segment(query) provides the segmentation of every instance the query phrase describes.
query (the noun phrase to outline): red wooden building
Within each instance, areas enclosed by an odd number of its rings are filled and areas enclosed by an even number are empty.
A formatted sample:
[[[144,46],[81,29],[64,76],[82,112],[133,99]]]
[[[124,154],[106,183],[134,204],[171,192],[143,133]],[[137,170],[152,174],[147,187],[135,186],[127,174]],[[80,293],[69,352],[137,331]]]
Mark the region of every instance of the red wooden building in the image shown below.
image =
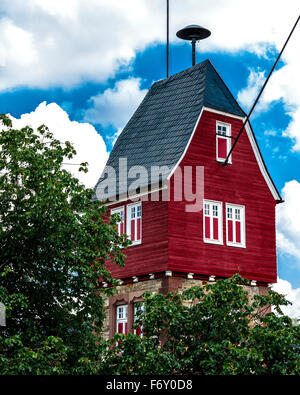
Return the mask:
[[[164,292],[182,287],[189,279],[194,286],[194,280],[211,281],[238,273],[251,280],[258,291],[277,280],[276,257],[275,206],[282,200],[266,167],[250,124],[248,122],[226,166],[223,163],[241,127],[246,116],[211,63],[207,60],[167,79],[154,83],[116,142],[105,169],[96,187],[97,199],[105,200],[111,214],[118,212],[123,220],[118,224],[119,232],[128,234],[133,244],[124,251],[127,257],[124,268],[110,266],[114,277],[120,279],[119,295],[110,299],[110,335],[116,330],[125,331],[125,323],[131,325],[134,314],[134,302],[140,299],[141,294],[153,280],[160,280],[159,291]],[[184,192],[184,184],[196,197],[194,203]],[[108,179],[112,177],[112,168],[115,175],[116,187],[108,186]]]

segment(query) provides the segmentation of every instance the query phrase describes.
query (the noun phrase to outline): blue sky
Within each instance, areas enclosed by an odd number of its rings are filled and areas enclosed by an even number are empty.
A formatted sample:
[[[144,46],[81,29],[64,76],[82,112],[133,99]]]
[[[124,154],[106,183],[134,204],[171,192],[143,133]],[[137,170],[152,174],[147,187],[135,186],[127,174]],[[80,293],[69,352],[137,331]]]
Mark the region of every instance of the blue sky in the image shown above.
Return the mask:
[[[165,35],[165,0],[69,0],[64,2],[56,0],[2,0],[0,6],[0,32],[2,39],[0,46],[0,113],[10,113],[15,119],[16,126],[29,122],[34,126],[44,122],[62,139],[69,135],[79,152],[78,161],[88,161],[91,167],[90,186],[96,181],[118,134],[154,81],[164,78],[166,74]],[[243,108],[247,110],[252,103],[300,11],[298,1],[287,0],[283,8],[282,2],[274,0],[270,10],[268,0],[252,0],[246,18],[242,2],[235,0],[213,0],[209,3],[192,0],[171,0],[170,59],[170,75],[191,66],[191,45],[176,38],[175,32],[187,24],[196,23],[204,25],[212,31],[211,37],[198,45],[197,62],[209,58]],[[277,230],[278,234],[278,271],[281,289],[289,293],[295,305],[294,312],[300,315],[300,210],[297,203],[300,190],[300,86],[299,25],[262,98],[251,120],[252,125],[269,172],[286,201],[283,208],[278,208]]]

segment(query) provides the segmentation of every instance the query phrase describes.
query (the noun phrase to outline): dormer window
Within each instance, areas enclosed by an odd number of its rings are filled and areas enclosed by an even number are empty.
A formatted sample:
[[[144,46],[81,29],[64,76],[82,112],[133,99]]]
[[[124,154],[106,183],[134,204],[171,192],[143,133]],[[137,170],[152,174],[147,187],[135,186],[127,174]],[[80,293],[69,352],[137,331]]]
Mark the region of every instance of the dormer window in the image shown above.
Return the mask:
[[[224,162],[231,148],[231,126],[232,125],[224,123],[218,122],[216,124],[216,160],[219,162]],[[231,157],[230,155],[228,162],[229,163],[231,163]]]

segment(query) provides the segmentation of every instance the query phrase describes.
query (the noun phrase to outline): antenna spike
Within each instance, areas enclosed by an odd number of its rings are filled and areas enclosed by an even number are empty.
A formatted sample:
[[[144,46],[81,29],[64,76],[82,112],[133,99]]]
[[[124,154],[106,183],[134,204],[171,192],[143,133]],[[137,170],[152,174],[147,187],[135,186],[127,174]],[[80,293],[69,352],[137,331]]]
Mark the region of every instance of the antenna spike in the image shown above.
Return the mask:
[[[169,0],[167,0],[167,78],[169,78]]]

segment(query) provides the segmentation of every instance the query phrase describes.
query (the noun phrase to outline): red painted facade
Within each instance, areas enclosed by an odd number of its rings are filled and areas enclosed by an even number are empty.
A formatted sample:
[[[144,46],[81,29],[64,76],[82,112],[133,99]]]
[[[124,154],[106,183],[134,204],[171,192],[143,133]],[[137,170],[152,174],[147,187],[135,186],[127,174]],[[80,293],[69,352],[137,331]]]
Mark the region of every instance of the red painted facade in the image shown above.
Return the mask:
[[[223,225],[223,245],[204,243],[203,224],[203,211],[197,212],[186,212],[185,208],[187,203],[183,200],[179,202],[173,199],[173,177],[171,177],[170,190],[171,201],[167,202],[161,201],[142,201],[142,243],[128,248],[124,251],[127,257],[124,268],[111,267],[114,276],[121,279],[169,270],[175,273],[193,273],[197,275],[223,277],[231,276],[237,272],[249,279],[265,283],[276,282],[277,275],[276,260],[275,210],[276,202],[260,170],[249,140],[245,130],[241,136],[232,156],[232,164],[223,167],[216,159],[216,121],[231,124],[231,136],[236,137],[242,125],[243,120],[204,110],[192,140],[180,164],[181,169],[185,166],[204,166],[204,198],[222,203]],[[227,246],[226,241],[225,203],[237,204],[245,207],[245,247]],[[109,209],[127,205],[129,201],[110,205]]]

